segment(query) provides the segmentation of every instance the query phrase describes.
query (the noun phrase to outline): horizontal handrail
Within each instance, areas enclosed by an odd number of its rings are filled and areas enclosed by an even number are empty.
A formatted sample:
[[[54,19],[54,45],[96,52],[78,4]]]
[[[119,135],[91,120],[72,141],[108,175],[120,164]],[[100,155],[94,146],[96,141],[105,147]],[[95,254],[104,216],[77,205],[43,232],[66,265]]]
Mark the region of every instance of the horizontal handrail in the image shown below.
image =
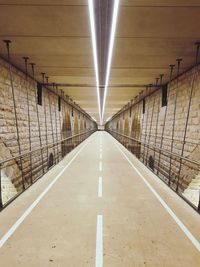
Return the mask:
[[[199,168],[200,166],[200,162],[198,162],[194,160],[188,159],[190,158],[185,157],[173,152],[167,150],[162,148],[160,148],[154,145],[150,145],[142,141],[131,137],[117,132],[112,130],[107,130],[110,132],[114,132],[112,133],[117,134],[121,136],[129,139],[138,143],[139,144],[141,144],[152,149],[154,149],[158,151],[161,151],[162,154],[165,154],[162,152],[164,152],[172,156],[177,157],[180,159],[184,160],[193,164],[198,165]]]
[[[43,149],[57,145],[65,141],[72,139],[76,137],[78,137],[91,132],[94,131],[92,132],[96,131],[93,129],[92,130],[81,133],[68,137],[56,142],[51,143],[35,149],[31,150],[30,150],[27,152],[16,155],[18,156],[13,156],[13,157],[5,159],[1,161],[0,162],[0,166],[12,160],[16,160],[18,158],[23,157],[30,154],[31,153],[35,153],[35,152],[43,150]]]
[[[200,162],[198,162],[194,160],[189,159],[185,157],[161,148],[162,147],[157,147],[154,145],[151,146],[148,144],[135,138],[125,135],[113,130],[107,129],[109,133],[126,147],[127,147],[126,140],[127,139],[131,140],[137,144],[135,145],[143,145],[144,148],[145,146],[149,149],[151,149],[161,154],[167,155],[166,154],[170,155],[170,158],[177,157],[179,158],[177,159],[173,159],[177,161],[176,162],[180,161],[180,165],[181,164],[183,160],[196,165],[197,167],[190,166],[190,168],[200,171]],[[158,167],[156,175],[166,184],[177,194],[190,205],[193,209],[199,213],[200,213],[200,194],[199,196],[199,200],[196,206],[196,204],[195,204],[189,199],[180,192],[178,191],[180,184],[179,176],[180,178],[180,173],[171,169],[171,172],[168,174],[169,176],[164,175],[167,180],[164,179],[163,176],[159,176],[158,173],[161,173],[161,171],[158,164]],[[170,174],[174,174],[176,176],[174,181],[171,179]],[[144,161],[144,152],[140,151],[140,155],[143,155],[143,162],[145,165]],[[148,165],[146,165],[149,168],[155,173],[153,169]],[[125,140],[121,139],[120,140],[120,136],[125,138]]]
[[[79,144],[91,135],[97,129],[92,129],[87,131],[64,138],[63,139],[40,147],[17,155],[0,161],[0,211],[8,205],[26,190],[34,183],[46,173],[70,152],[75,146]],[[48,149],[44,150],[46,148],[50,147],[54,147],[57,146],[57,155],[55,155],[56,151],[54,151],[55,161],[53,160],[50,164],[45,165],[42,161],[40,165],[36,164],[35,166],[31,165],[27,167],[25,165],[26,176],[27,177],[23,176],[24,169],[22,164],[22,169],[20,170],[20,174],[14,177],[15,179],[17,178],[19,188],[18,188],[17,192],[8,199],[4,200],[2,196],[3,189],[1,185],[2,183],[1,170],[10,165],[3,163],[18,159],[16,158],[22,159],[22,157],[27,157],[30,153],[30,157],[34,152],[40,151],[42,155],[48,153]],[[62,147],[58,151],[58,144],[62,144],[62,142],[64,146],[62,151]],[[66,150],[65,144],[70,144],[70,148],[69,146]],[[40,172],[42,169],[42,173]],[[68,142],[69,139],[69,143]]]
[[[183,140],[180,140],[176,138],[174,138],[166,137],[165,135],[164,139],[167,140],[173,141],[175,142],[179,142],[181,144],[186,143],[196,145],[200,145],[198,142],[196,142],[188,141],[188,140],[184,142]],[[152,137],[156,137],[157,139],[161,139],[163,138],[162,135],[158,135],[147,133],[149,132],[144,132],[145,137],[147,135]]]

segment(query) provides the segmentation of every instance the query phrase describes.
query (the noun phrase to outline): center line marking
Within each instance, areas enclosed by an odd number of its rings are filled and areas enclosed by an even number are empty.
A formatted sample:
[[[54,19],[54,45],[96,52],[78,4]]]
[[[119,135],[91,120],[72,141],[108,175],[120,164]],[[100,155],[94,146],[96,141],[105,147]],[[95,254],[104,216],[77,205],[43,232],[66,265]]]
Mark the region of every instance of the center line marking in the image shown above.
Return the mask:
[[[157,192],[145,178],[141,173],[134,165],[128,157],[123,151],[120,147],[116,142],[112,140],[112,141],[120,152],[121,152],[123,156],[124,156],[131,166],[137,173],[143,181],[145,184],[157,199],[166,211],[173,219],[183,232],[200,253],[200,243],[193,235],[180,219],[179,219],[173,211],[162,198]]]
[[[102,171],[102,161],[100,161],[99,164],[99,171]]]
[[[102,159],[102,153],[100,153],[100,159]]]
[[[102,177],[99,177],[98,190],[98,197],[102,197]]]
[[[97,221],[96,236],[96,262],[95,267],[103,267],[103,217],[102,215],[98,215],[97,217]]]

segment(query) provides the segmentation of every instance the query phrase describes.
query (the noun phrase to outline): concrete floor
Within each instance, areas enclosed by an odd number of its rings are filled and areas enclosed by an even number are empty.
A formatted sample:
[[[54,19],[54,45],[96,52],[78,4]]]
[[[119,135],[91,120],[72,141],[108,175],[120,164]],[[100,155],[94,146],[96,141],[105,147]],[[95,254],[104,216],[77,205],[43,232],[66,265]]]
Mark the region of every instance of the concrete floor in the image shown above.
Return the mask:
[[[122,146],[108,134],[103,132],[99,132],[94,134],[69,154],[66,158],[4,210],[0,214],[0,267],[28,266],[85,267],[95,266],[100,267],[138,267],[142,266],[155,267],[200,267],[200,216],[180,198],[156,177]],[[102,180],[102,192],[101,189],[101,178]]]

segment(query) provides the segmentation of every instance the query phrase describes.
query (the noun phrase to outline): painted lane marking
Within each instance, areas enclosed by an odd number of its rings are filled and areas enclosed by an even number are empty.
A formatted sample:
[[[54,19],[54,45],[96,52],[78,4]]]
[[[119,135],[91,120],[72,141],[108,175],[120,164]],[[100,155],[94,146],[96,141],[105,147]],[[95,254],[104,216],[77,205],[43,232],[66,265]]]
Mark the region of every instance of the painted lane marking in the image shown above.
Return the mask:
[[[0,248],[3,247],[3,246],[6,242],[14,233],[17,229],[23,222],[26,218],[38,204],[48,192],[52,187],[65,171],[71,164],[90,141],[90,139],[86,144],[81,147],[80,149],[73,157],[64,168],[54,179],[46,188],[26,210],[21,216],[10,228],[4,235],[0,240]]]
[[[160,203],[173,219],[183,232],[196,248],[200,253],[200,243],[193,235],[189,230],[184,224],[176,215],[163,199],[161,197],[157,192],[144,177],[138,169],[137,169],[126,155],[119,146],[119,145],[112,140],[112,141],[120,152],[121,152],[131,166],[137,173],[143,181],[145,184],[154,195]]]
[[[102,161],[100,161],[99,164],[99,171],[102,171]]]
[[[98,190],[98,197],[102,197],[102,177],[99,177]]]
[[[96,260],[95,267],[103,267],[103,217],[102,215],[98,215],[97,217],[97,221],[96,236]]]
[[[102,159],[102,153],[100,153],[100,159]]]

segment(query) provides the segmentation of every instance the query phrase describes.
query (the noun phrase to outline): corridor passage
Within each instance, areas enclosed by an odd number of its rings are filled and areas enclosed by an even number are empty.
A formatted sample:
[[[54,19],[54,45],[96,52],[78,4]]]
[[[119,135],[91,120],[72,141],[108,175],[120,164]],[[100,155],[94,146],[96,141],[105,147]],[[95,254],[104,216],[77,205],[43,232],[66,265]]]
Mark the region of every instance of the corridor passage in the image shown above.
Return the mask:
[[[109,134],[105,132],[96,132],[78,146],[44,176],[0,213],[0,267],[32,267],[60,266],[73,267],[139,267],[143,266],[154,267],[200,267],[200,233],[199,229],[200,221],[199,215],[185,202],[152,173]]]

